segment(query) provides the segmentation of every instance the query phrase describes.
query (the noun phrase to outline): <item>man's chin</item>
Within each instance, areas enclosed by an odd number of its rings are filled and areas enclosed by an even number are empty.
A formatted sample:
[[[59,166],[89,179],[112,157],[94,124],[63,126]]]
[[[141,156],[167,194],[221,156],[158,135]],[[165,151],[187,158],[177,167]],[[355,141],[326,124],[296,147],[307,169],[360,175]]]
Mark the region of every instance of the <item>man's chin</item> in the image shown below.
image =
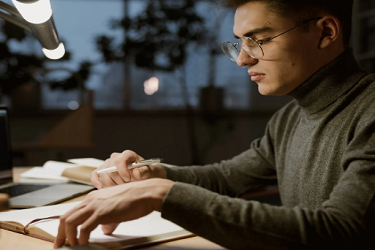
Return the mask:
[[[265,88],[258,84],[258,91],[261,95],[268,96],[274,96],[275,94],[274,95],[274,90],[273,90],[269,88]]]
[[[281,90],[279,89],[265,88],[260,85],[258,85],[258,91],[261,95],[268,96],[282,96],[288,94],[286,93],[285,93]]]

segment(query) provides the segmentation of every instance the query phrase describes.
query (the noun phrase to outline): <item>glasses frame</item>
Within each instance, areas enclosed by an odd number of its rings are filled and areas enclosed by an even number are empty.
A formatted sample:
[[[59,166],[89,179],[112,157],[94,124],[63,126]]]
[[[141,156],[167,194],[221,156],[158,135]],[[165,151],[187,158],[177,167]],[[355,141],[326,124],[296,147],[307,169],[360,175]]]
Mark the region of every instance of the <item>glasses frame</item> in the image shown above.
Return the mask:
[[[267,39],[260,41],[258,41],[250,37],[248,37],[244,36],[237,39],[239,40],[237,43],[233,43],[228,41],[222,42],[221,45],[223,51],[231,60],[235,62],[231,56],[230,56],[225,52],[224,45],[229,44],[233,46],[237,51],[239,53],[238,57],[242,49],[251,57],[255,59],[262,59],[264,56],[264,52],[262,47],[260,46],[284,34],[297,28],[314,20],[319,20],[323,17],[315,17],[304,21],[300,23],[294,27],[283,32],[277,35]],[[261,53],[261,57],[257,57],[250,54],[250,50],[247,45],[243,45],[241,49],[240,40],[242,40],[240,39],[252,40],[260,49]],[[237,45],[240,46],[240,48],[237,48]]]

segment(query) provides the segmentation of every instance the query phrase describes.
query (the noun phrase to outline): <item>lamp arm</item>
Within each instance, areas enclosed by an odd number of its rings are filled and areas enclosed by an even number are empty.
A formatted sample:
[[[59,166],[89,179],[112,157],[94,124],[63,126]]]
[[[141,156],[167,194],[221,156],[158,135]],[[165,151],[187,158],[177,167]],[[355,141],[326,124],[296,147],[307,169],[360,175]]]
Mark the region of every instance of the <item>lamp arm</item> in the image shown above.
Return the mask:
[[[1,18],[18,26],[26,30],[31,31],[31,29],[26,21],[23,21],[13,16],[0,11],[0,18]]]
[[[18,18],[22,18],[21,14],[20,14],[16,8],[8,4],[1,1],[0,2],[0,9],[1,9],[11,14],[7,14],[5,13],[0,11],[0,18],[1,18],[18,26],[26,30],[31,31],[31,29],[28,23],[25,21]]]
[[[31,31],[34,35],[39,41],[43,48],[43,52],[45,56],[51,59],[59,59],[65,54],[65,49],[63,45],[59,40],[54,22],[52,15],[52,11],[50,8],[50,12],[47,11],[46,13],[51,15],[48,20],[41,22],[41,23],[28,20],[27,22],[24,18],[18,10],[18,7],[22,6],[24,0],[17,0],[21,2],[21,5],[16,8],[0,0],[0,10],[4,10],[6,12],[0,11],[0,18],[12,23],[26,30]],[[35,14],[36,9],[32,9],[33,13]],[[25,8],[23,6],[21,9]],[[25,1],[28,2],[28,0]],[[49,6],[49,0],[48,3]]]
[[[0,9],[4,10],[9,13],[15,16],[19,17],[23,18],[22,17],[18,10],[14,7],[8,4],[1,1],[0,2]]]

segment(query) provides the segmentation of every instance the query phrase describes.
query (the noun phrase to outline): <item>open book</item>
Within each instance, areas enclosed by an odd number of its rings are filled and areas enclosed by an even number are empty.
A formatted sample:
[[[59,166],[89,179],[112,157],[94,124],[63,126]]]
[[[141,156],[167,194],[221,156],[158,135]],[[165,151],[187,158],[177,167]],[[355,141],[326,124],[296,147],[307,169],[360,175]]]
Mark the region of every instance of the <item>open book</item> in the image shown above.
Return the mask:
[[[91,172],[95,170],[105,162],[99,159],[91,158],[80,158],[78,159],[71,159],[66,162],[52,161],[48,161],[41,167],[34,167],[27,171],[21,174],[21,181],[24,182],[30,181],[33,182],[64,182],[73,181],[85,184],[91,185],[90,176]]]
[[[118,247],[124,248],[147,245],[183,238],[194,236],[194,235],[175,224],[162,218],[159,212],[151,212],[153,213],[139,219],[121,223],[115,231],[110,235],[104,235],[99,225],[93,232],[92,231],[89,239],[90,243],[96,244],[111,248]],[[13,211],[0,213],[0,228],[24,234],[44,240],[53,242],[57,235],[59,222],[58,217],[71,209],[80,203],[80,201],[70,203]]]

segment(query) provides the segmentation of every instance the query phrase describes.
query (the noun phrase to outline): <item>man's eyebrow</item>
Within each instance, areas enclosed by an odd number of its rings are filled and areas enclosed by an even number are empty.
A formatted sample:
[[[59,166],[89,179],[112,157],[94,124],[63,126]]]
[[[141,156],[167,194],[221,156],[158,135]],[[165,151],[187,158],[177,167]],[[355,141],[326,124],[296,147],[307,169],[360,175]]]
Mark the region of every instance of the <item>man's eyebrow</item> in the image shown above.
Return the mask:
[[[248,37],[251,37],[256,34],[267,32],[271,31],[273,29],[270,27],[259,27],[261,28],[257,28],[247,32],[242,36]],[[240,37],[234,34],[234,36],[236,39],[240,38]]]

